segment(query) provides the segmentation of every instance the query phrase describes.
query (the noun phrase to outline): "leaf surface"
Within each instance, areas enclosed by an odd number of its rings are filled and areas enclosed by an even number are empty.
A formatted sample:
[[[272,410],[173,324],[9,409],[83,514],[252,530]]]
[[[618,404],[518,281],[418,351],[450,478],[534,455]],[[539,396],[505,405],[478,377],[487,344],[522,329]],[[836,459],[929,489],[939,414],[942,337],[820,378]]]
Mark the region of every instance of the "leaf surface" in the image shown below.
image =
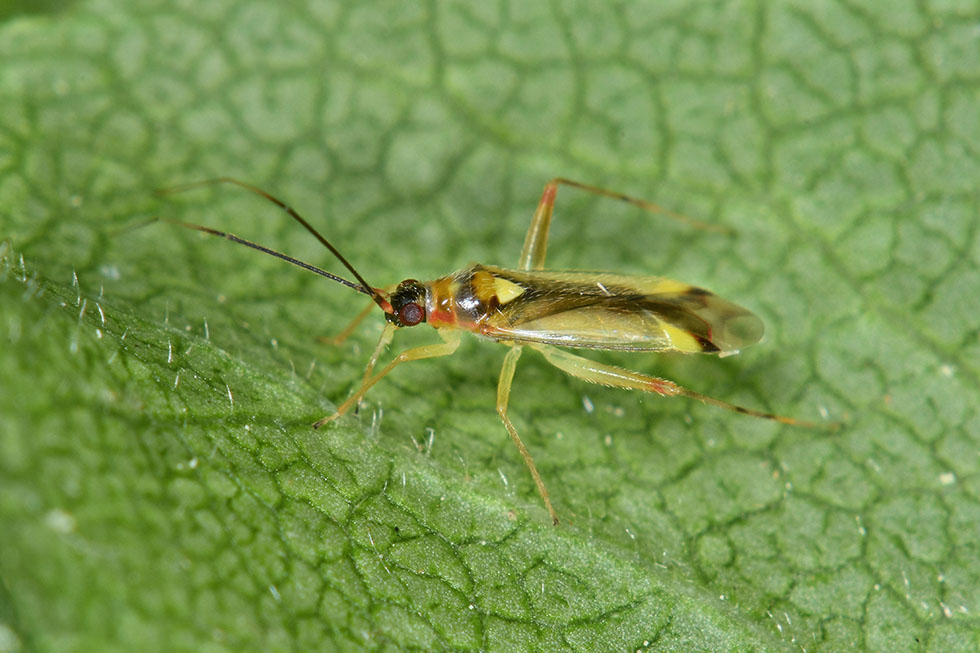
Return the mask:
[[[980,284],[977,11],[971,5],[906,3],[872,8],[832,2],[475,4],[210,2],[195,4],[103,1],[12,6],[0,15],[0,501],[0,650],[325,650],[330,648],[541,650],[977,650],[980,604],[980,418]],[[338,331],[362,308],[364,297],[244,248],[164,223],[146,224],[154,215],[208,224],[344,274],[310,236],[258,197],[228,187],[157,199],[152,189],[220,175],[237,176],[280,195],[325,233],[374,285],[438,277],[472,261],[513,266],[543,184],[556,174],[611,187],[735,229],[733,238],[697,231],[607,200],[562,189],[548,252],[551,267],[669,276],[709,288],[759,313],[768,327],[764,342],[733,358],[595,355],[602,360],[667,377],[720,399],[808,419],[843,421],[839,432],[787,428],[698,405],[581,385],[528,351],[518,369],[510,410],[565,522],[555,529],[493,408],[503,348],[471,338],[454,357],[406,365],[373,389],[359,414],[317,432],[309,428],[354,389],[380,330],[379,315],[339,348],[315,340]],[[397,336],[396,349],[434,340],[430,331]]]

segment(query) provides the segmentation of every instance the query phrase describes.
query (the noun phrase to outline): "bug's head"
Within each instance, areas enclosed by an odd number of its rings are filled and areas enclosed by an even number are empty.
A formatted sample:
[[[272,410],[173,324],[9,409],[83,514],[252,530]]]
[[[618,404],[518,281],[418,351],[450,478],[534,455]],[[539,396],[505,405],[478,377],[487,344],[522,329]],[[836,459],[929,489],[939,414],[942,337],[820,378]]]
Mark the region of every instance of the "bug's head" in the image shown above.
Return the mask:
[[[401,282],[390,297],[390,303],[394,312],[384,314],[387,320],[400,327],[414,326],[426,321],[425,304],[425,286],[416,279],[409,279]]]

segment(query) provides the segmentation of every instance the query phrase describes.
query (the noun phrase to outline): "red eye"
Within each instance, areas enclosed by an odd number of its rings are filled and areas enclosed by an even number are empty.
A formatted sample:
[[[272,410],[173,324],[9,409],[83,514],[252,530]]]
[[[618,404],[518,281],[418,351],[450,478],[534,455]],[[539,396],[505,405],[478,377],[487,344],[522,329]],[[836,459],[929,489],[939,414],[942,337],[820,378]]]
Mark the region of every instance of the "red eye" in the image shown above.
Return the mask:
[[[424,313],[421,307],[416,303],[412,302],[405,305],[399,310],[399,320],[403,326],[413,326],[419,324],[423,319]]]

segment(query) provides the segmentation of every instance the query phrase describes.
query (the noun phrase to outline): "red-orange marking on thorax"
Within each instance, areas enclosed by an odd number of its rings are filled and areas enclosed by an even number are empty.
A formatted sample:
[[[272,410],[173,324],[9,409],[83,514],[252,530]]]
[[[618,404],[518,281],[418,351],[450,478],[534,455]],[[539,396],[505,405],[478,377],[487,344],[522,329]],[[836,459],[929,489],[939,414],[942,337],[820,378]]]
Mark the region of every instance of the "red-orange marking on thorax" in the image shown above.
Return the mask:
[[[428,324],[435,328],[456,326],[458,321],[454,310],[452,281],[452,277],[445,277],[426,284],[427,295],[426,306],[427,314],[426,319]]]

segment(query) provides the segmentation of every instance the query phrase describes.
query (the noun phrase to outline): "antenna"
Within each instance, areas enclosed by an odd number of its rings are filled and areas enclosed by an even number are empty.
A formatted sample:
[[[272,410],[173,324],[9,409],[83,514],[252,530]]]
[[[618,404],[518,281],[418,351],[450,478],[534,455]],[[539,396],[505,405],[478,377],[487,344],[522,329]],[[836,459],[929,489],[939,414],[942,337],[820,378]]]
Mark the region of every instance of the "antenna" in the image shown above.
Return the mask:
[[[361,286],[309,264],[279,252],[231,234],[195,224],[166,219],[170,223],[222,237],[265,253],[345,285],[371,297],[386,314],[395,312],[386,298],[376,289],[368,284],[364,279],[340,252],[324,237],[293,209],[280,199],[255,186],[231,177],[219,177],[160,189],[155,192],[162,196],[188,191],[196,188],[224,183],[236,185],[262,197],[278,206],[322,243],[356,278]]]

